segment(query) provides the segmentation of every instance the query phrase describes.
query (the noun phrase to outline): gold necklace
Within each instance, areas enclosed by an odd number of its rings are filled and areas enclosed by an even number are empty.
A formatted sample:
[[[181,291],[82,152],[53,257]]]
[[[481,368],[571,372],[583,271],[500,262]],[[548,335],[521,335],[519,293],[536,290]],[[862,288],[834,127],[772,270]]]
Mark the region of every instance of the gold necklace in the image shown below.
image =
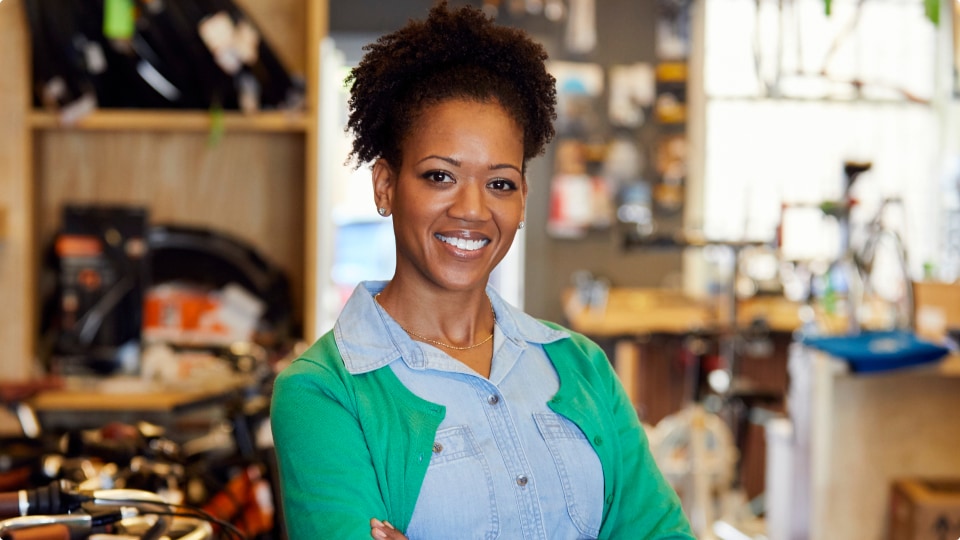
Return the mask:
[[[457,346],[449,344],[426,337],[411,331],[406,328],[397,321],[398,326],[407,333],[412,336],[426,342],[446,348],[454,350],[470,350],[481,346],[490,341],[494,336],[494,332],[484,339],[476,344],[465,346]],[[379,300],[380,293],[377,293],[374,297],[376,303],[385,309]],[[491,302],[490,301],[491,312],[494,318],[494,322],[496,322],[496,315]]]

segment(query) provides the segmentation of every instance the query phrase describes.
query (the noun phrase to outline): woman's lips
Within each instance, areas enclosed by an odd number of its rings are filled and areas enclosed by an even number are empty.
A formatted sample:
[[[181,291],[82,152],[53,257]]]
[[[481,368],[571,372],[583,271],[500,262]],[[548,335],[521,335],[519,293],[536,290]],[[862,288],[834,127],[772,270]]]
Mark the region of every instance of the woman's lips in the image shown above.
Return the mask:
[[[448,244],[460,250],[467,251],[475,251],[480,249],[490,243],[490,240],[486,238],[474,239],[458,237],[446,236],[438,233],[434,236],[443,242]]]

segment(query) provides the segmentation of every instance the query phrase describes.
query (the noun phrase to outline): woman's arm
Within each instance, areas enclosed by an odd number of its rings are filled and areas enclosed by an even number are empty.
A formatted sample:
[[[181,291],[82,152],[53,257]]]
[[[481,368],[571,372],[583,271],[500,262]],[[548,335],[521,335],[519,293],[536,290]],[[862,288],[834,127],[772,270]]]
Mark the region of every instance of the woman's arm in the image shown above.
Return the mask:
[[[340,539],[371,538],[371,517],[385,518],[387,514],[363,431],[345,389],[329,383],[336,378],[323,378],[316,374],[317,365],[303,360],[294,363],[278,376],[274,388],[271,409],[271,422],[280,471],[284,515],[290,539],[336,538]]]
[[[601,535],[607,538],[642,538],[652,540],[695,540],[675,490],[666,481],[653,458],[647,437],[633,406],[607,358],[601,351],[603,357],[599,364],[609,382],[607,390],[611,400],[613,415],[622,451],[621,476],[618,480],[622,494],[618,499],[621,503],[616,510],[616,518],[609,524],[604,524]]]

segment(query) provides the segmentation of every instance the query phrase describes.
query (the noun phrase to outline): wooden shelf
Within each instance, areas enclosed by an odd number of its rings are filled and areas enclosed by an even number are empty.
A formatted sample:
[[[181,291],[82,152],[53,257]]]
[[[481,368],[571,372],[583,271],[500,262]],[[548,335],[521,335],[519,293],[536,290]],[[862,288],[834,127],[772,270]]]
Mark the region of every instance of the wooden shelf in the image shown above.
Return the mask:
[[[206,132],[212,130],[213,118],[209,112],[196,110],[188,111],[120,109],[114,110],[100,109],[82,118],[74,124],[63,124],[58,113],[45,111],[32,111],[29,118],[30,126],[36,130],[126,131],[194,132]],[[231,111],[223,113],[223,128],[229,132],[270,132],[289,133],[306,132],[310,122],[304,111],[269,111],[252,114]]]

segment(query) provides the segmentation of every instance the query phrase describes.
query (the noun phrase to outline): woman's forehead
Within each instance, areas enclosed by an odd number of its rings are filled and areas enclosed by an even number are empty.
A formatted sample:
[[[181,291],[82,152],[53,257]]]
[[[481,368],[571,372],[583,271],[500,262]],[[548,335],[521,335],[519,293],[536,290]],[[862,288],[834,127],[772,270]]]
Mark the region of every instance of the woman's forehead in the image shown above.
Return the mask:
[[[523,159],[523,134],[520,127],[504,108],[494,102],[479,102],[471,100],[446,100],[425,108],[412,124],[403,144],[404,161],[410,159],[417,161],[432,154],[437,154],[450,157],[458,156],[480,158],[486,156],[499,162],[505,160],[519,168]]]

